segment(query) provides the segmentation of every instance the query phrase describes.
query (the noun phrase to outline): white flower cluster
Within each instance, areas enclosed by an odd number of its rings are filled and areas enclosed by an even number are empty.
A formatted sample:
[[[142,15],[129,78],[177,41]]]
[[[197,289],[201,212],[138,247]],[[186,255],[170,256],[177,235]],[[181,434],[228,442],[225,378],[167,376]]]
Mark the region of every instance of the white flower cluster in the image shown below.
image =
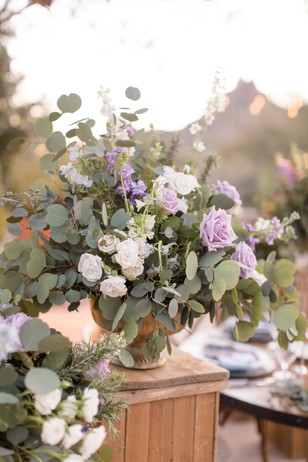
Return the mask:
[[[79,173],[72,163],[73,162],[70,162],[66,165],[62,165],[60,168],[60,174],[64,176],[71,184],[76,183],[77,185],[84,186],[87,188],[91,187],[93,183],[93,180],[88,177],[87,175],[83,175]]]
[[[109,95],[110,91],[109,87],[104,88],[102,86],[98,92],[98,96],[102,99],[101,114],[106,117],[107,117],[109,121],[113,119],[113,113],[114,113],[116,109],[114,105],[113,106],[112,101]]]
[[[122,275],[110,274],[100,283],[100,289],[103,294],[112,297],[119,297],[123,296],[127,293],[126,278],[130,280],[134,279],[143,273],[144,269],[144,258],[149,255],[150,246],[146,244],[145,240],[138,237],[132,239],[122,232],[121,235],[126,239],[120,240],[115,234],[106,234],[101,237],[98,242],[98,247],[100,251],[113,256],[113,260],[120,266]],[[78,270],[85,278],[91,282],[95,282],[100,280],[103,274],[103,268],[104,264],[101,257],[84,252],[79,261]]]
[[[215,114],[224,111],[224,105],[225,101],[226,89],[225,77],[220,67],[216,72],[213,85],[211,98],[209,100],[205,109],[205,113],[204,118],[206,126],[208,126],[212,124],[215,118]]]
[[[100,448],[106,436],[106,431],[103,425],[89,429],[86,425],[92,423],[98,412],[99,403],[98,390],[91,388],[86,388],[83,393],[82,400],[77,400],[75,395],[71,395],[65,400],[61,401],[62,395],[62,390],[57,389],[49,393],[35,396],[34,405],[37,411],[43,416],[51,416],[43,421],[41,435],[41,439],[43,443],[53,446],[59,446],[65,450],[72,450],[73,447],[78,453],[69,454],[64,460],[68,462],[79,461],[85,461]],[[83,426],[78,418],[81,417],[88,424]],[[71,423],[75,421],[79,423]]]

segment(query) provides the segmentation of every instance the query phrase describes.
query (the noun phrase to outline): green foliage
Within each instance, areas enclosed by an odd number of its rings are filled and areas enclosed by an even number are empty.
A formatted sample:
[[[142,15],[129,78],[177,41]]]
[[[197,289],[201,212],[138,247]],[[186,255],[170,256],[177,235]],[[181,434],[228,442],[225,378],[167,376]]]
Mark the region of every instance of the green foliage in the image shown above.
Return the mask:
[[[157,358],[167,343],[168,332],[175,330],[177,318],[191,326],[200,315],[209,314],[212,321],[221,309],[224,315],[235,315],[239,321],[234,332],[238,338],[247,340],[262,318],[273,320],[278,330],[290,341],[304,337],[307,322],[299,314],[298,301],[294,287],[294,265],[288,259],[277,259],[273,252],[256,266],[254,258],[244,259],[252,251],[248,244],[253,238],[263,242],[273,237],[273,223],[249,231],[231,214],[236,200],[224,192],[214,192],[205,177],[198,180],[194,173],[195,160],[181,169],[171,160],[177,145],[175,137],[170,148],[160,143],[159,134],[153,132],[149,147],[145,144],[141,133],[131,125],[146,109],[114,111],[102,90],[105,111],[108,115],[105,134],[95,134],[95,121],[90,118],[76,119],[63,134],[57,128],[57,118],[79,111],[82,99],[76,94],[62,95],[57,102],[59,111],[37,121],[34,130],[48,151],[41,157],[41,167],[62,186],[56,190],[45,186],[17,195],[5,194],[2,201],[12,209],[8,222],[9,229],[16,234],[21,233],[21,224],[25,222],[32,235],[29,239],[16,239],[6,245],[1,256],[0,287],[3,291],[1,301],[29,313],[37,313],[68,302],[70,311],[76,310],[83,299],[92,297],[106,330],[122,332],[128,343],[138,338],[138,330],[149,315],[153,318],[154,330],[147,340],[144,351],[148,357]],[[22,340],[29,350],[35,349],[50,356],[42,362],[53,370],[62,363],[58,352],[63,350],[65,359],[69,346],[56,338],[53,332],[46,333],[43,324],[37,330],[34,323],[33,338],[29,337],[27,324],[22,331]],[[135,102],[141,97],[138,89],[131,87],[126,90],[126,97]],[[279,235],[284,235],[285,227],[291,226],[294,216],[279,224]],[[202,140],[198,130],[194,136],[192,150],[193,158],[199,153],[194,146]],[[127,365],[132,362],[126,352],[120,354]],[[239,254],[240,245],[244,245],[244,256]],[[211,223],[207,223],[211,214],[216,216]],[[71,162],[60,165],[68,156]],[[38,330],[44,333],[41,339]]]

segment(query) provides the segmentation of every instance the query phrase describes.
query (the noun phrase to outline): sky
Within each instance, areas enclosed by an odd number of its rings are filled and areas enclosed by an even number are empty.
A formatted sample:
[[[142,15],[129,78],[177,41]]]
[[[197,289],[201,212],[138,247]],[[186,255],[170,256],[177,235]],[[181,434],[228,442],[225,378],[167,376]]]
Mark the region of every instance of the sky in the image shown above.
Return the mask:
[[[100,108],[97,93],[100,87],[109,87],[116,106],[127,106],[128,101],[123,94],[128,86],[139,87],[142,97],[133,108],[147,107],[150,111],[142,117],[145,126],[151,122],[159,130],[179,130],[201,117],[210,95],[215,72],[219,66],[226,76],[226,91],[232,91],[240,79],[254,82],[258,90],[275,103],[285,107],[297,101],[308,102],[308,67],[306,60],[308,37],[308,5],[307,0],[99,0],[54,0],[50,9],[34,5],[12,19],[11,24],[16,36],[6,41],[12,61],[12,72],[25,76],[15,100],[19,102],[43,101],[47,108],[55,109],[58,97],[62,94],[77,93],[83,99],[84,115],[95,118]],[[27,0],[13,0],[16,6],[27,3]]]

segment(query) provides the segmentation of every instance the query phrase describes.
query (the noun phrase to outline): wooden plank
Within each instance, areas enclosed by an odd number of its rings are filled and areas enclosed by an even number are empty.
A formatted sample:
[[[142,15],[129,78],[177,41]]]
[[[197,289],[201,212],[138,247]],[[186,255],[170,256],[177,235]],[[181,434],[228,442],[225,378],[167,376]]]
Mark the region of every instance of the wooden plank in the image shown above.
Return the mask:
[[[172,451],[172,438],[173,432],[172,428],[173,422],[173,413],[174,401],[170,399],[156,402],[151,402],[150,409],[150,422],[149,445],[149,450],[147,462],[160,462],[171,461]]]
[[[206,393],[211,393],[215,391],[220,391],[225,389],[229,387],[228,382],[220,381],[219,382],[197,383],[196,384],[182,385],[165,388],[152,389],[130,390],[117,393],[117,397],[124,399],[129,405],[137,403],[152,401],[157,401],[166,399],[171,398],[175,398],[187,396],[198,395]]]
[[[148,453],[150,425],[150,403],[144,403],[142,404],[137,404],[133,405],[129,408],[127,413],[126,428],[125,461],[130,462],[130,461],[137,462],[143,462],[147,461]]]
[[[154,388],[165,388],[171,386],[181,385],[193,383],[220,381],[226,380],[230,377],[228,371],[212,363],[192,357],[190,354],[174,349],[171,356],[168,357],[166,364],[162,367],[156,369],[144,370],[124,369],[117,366],[112,366],[116,371],[124,374],[125,379],[122,388],[126,390]]]
[[[195,412],[195,396],[187,396],[174,399],[173,418],[172,452],[172,461],[177,462],[192,461],[193,459],[194,444]]]
[[[193,462],[214,462],[215,460],[214,442],[215,438],[215,431],[216,395],[215,393],[205,394],[196,396],[195,426],[194,443],[194,455]]]

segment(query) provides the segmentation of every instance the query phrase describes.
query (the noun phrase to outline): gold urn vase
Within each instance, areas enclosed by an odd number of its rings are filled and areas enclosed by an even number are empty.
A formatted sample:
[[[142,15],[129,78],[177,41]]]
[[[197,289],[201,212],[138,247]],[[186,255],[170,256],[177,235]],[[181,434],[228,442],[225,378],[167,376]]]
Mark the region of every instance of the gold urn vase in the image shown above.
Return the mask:
[[[124,348],[130,353],[134,361],[134,364],[128,368],[135,369],[152,369],[162,367],[166,362],[166,358],[163,354],[159,359],[152,359],[144,355],[143,350],[145,344],[156,328],[160,328],[167,335],[172,335],[181,331],[184,327],[180,322],[180,313],[174,318],[175,328],[174,330],[169,330],[162,324],[154,320],[154,316],[150,313],[144,318],[140,322],[138,330],[138,334],[134,341]],[[92,317],[96,324],[100,327],[102,331],[109,332],[103,322],[103,314],[101,310],[95,308],[95,298],[89,298]],[[111,363],[123,367],[127,367],[119,359],[115,359]],[[123,325],[120,320],[118,327],[113,331],[118,333],[121,332]]]

